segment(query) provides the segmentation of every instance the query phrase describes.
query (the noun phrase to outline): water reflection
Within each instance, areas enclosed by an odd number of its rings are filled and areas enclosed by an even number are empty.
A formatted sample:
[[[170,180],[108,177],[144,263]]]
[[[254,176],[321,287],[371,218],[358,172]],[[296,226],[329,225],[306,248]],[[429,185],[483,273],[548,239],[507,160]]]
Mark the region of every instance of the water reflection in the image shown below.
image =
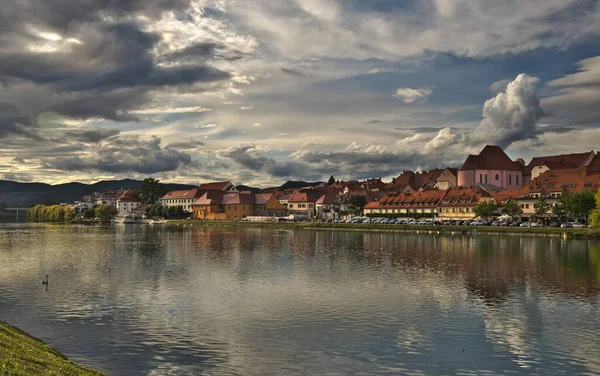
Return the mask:
[[[344,374],[495,374],[507,372],[539,374],[565,373],[570,374],[600,373],[600,339],[595,334],[599,325],[600,245],[593,241],[570,241],[554,238],[419,235],[300,230],[273,230],[265,228],[124,226],[97,228],[88,226],[0,226],[0,316],[54,345],[74,359],[113,374],[205,374],[209,375]],[[38,280],[49,273],[53,286],[45,292]]]

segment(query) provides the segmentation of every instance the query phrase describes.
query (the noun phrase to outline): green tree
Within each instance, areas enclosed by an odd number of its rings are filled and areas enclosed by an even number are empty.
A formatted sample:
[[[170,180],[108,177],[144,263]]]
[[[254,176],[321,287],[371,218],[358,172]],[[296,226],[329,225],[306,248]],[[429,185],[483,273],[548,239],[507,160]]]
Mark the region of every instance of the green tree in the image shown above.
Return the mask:
[[[363,208],[367,205],[367,200],[365,196],[360,195],[358,196],[354,196],[350,197],[347,199],[348,211],[353,215],[362,215]]]
[[[565,217],[566,213],[564,203],[560,200],[554,204],[551,209],[553,216],[561,220]]]
[[[76,216],[76,213],[74,209],[70,207],[66,207],[64,211],[64,219],[66,222],[70,222],[74,220]]]
[[[542,195],[540,195],[538,199],[537,203],[534,204],[535,210],[535,215],[536,217],[544,219],[547,213],[551,210],[552,206],[552,204],[548,202],[548,200]]]
[[[518,201],[513,198],[510,198],[506,203],[502,209],[502,213],[506,214],[512,217],[516,217],[521,215],[523,212]]]
[[[490,217],[496,212],[497,208],[497,206],[495,202],[485,200],[487,201],[479,201],[477,205],[473,209],[475,214],[477,217],[486,219]]]
[[[145,178],[142,184],[137,190],[137,195],[141,201],[141,202],[149,204],[155,204],[165,195],[167,191],[163,184],[162,185],[158,179],[151,178]]]
[[[86,219],[94,219],[96,216],[95,209],[89,208],[85,209],[84,209],[82,213],[82,217]]]
[[[116,207],[112,205],[108,205],[102,204],[97,207],[96,206],[95,213],[96,217],[99,217],[101,221],[106,222],[110,221],[112,218],[118,214],[118,211]]]
[[[592,227],[596,228],[600,228],[600,190],[598,190],[595,195],[595,199],[596,207],[592,212],[590,216],[591,224]]]
[[[561,195],[561,200],[565,206],[565,210],[568,216],[576,220],[581,221],[587,222],[590,212],[596,208],[596,202],[595,197],[593,192],[589,191],[582,191],[577,193],[569,195],[565,194]]]
[[[331,175],[328,181],[328,185],[330,185],[330,186],[334,184],[336,181],[333,175]]]

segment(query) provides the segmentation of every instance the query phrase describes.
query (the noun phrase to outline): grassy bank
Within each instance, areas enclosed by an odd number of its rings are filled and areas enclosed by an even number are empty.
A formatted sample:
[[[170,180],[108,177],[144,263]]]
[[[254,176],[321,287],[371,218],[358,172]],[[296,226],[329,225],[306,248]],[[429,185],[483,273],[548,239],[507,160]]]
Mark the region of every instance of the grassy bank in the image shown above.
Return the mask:
[[[167,223],[174,225],[186,224],[191,225],[214,226],[245,226],[275,228],[290,228],[334,230],[351,230],[368,231],[391,232],[429,232],[454,234],[459,233],[528,235],[555,236],[564,236],[572,238],[600,238],[600,229],[571,229],[539,227],[503,227],[481,226],[438,226],[404,225],[368,224],[324,223],[265,222],[225,221],[180,221],[174,220]]]
[[[86,376],[90,375],[99,376],[103,374],[79,365],[70,361],[60,353],[39,340],[16,328],[0,320],[0,376],[7,376],[53,375],[60,376],[66,376],[79,375]]]

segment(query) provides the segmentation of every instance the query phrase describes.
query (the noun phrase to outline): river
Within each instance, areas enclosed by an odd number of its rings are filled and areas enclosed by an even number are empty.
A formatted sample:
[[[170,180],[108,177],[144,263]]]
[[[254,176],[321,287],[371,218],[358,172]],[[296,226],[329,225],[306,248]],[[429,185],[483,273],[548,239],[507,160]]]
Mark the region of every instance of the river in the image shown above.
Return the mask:
[[[113,375],[443,375],[521,374],[525,375],[600,374],[600,241],[508,236],[476,236],[300,230],[249,227],[159,226],[125,225],[112,227],[0,224],[0,318],[47,342],[75,361]],[[40,283],[49,274],[48,290]]]

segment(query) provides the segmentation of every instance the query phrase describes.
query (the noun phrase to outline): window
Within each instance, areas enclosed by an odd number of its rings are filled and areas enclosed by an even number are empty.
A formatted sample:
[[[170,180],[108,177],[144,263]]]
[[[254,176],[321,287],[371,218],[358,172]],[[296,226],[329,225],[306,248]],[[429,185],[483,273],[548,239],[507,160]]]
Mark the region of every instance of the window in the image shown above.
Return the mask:
[[[508,178],[509,180],[509,185],[512,185],[512,175],[509,174]]]
[[[519,185],[519,175],[516,175],[516,185]]]
[[[495,176],[495,180],[498,181],[499,181],[499,174],[496,174]]]
[[[530,205],[529,204],[525,204],[525,208],[528,209],[529,209]]]
[[[485,178],[485,183],[488,183],[488,176],[486,173]]]
[[[479,182],[482,183],[483,183],[483,176],[481,173],[480,176]]]
[[[554,188],[554,185],[553,184],[549,184],[548,183],[547,188]]]

